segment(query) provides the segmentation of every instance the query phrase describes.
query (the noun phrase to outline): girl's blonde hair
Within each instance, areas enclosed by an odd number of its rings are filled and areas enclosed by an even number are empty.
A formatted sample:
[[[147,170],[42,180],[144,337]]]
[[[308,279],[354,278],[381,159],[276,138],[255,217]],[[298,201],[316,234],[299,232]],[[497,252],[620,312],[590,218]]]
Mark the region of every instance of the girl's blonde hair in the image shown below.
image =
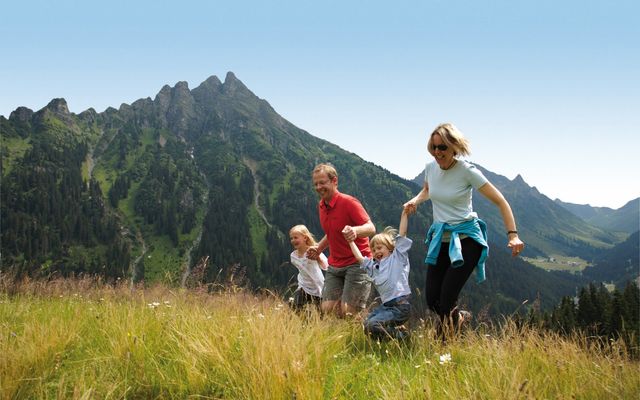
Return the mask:
[[[395,248],[395,238],[399,232],[394,228],[389,226],[384,229],[384,231],[373,236],[370,240],[369,245],[372,250],[377,244],[381,244],[388,248],[391,253]]]
[[[290,234],[294,232],[299,233],[306,237],[305,243],[309,246],[313,246],[316,245],[316,241],[313,235],[308,229],[305,225],[299,224],[301,225],[296,225],[291,228],[290,229],[289,234]]]
[[[431,134],[428,141],[427,148],[429,153],[433,156],[435,156],[435,152],[433,148],[433,136],[437,134],[441,137],[443,143],[454,150],[454,155],[458,155],[467,156],[471,154],[469,142],[458,129],[456,126],[450,123],[444,123],[437,126]]]

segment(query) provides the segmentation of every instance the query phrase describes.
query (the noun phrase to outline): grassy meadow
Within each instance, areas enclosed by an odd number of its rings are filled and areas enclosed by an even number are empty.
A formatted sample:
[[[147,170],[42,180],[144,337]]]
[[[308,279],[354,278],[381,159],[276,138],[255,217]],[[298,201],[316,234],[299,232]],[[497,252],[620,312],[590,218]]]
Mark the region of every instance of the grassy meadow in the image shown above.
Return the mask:
[[[277,296],[268,292],[258,295],[234,287],[209,294],[204,291],[157,286],[132,288],[129,284],[107,285],[92,279],[14,282],[0,274],[0,399],[153,399],[157,398],[230,399],[634,399],[640,398],[640,363],[630,358],[620,343],[594,343],[583,337],[566,338],[528,328],[519,328],[508,318],[498,325],[477,327],[446,343],[434,340],[435,330],[431,322],[418,321],[409,343],[375,342],[365,337],[358,321],[294,314]]]

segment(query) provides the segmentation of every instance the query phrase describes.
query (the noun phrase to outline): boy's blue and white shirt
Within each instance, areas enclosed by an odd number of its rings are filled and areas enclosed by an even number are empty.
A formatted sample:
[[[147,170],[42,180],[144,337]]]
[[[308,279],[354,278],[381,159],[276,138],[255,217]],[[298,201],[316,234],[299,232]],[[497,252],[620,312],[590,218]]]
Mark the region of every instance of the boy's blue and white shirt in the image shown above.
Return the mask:
[[[389,256],[380,261],[376,261],[368,257],[364,258],[361,264],[361,268],[366,270],[367,274],[371,277],[381,298],[382,304],[398,297],[411,294],[409,283],[410,262],[409,261],[408,252],[412,244],[412,240],[406,237],[398,235],[395,240],[395,249]]]

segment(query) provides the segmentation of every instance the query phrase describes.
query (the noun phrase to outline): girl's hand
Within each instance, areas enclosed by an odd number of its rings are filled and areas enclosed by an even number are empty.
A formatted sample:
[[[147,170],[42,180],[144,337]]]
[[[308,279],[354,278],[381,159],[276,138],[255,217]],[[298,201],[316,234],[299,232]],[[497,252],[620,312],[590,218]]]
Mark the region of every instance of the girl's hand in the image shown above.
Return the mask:
[[[306,252],[307,258],[313,260],[318,260],[319,257],[318,246],[312,246],[308,248]]]

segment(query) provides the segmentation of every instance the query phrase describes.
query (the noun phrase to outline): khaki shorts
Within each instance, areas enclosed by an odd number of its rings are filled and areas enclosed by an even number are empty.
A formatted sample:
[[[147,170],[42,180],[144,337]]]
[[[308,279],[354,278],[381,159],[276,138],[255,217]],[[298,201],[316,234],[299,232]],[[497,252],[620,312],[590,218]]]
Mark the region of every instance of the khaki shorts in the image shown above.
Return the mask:
[[[367,275],[365,270],[360,268],[359,264],[355,264],[339,268],[329,266],[326,272],[324,285],[322,293],[322,301],[334,301],[339,300],[356,308],[364,309],[371,289],[371,280]]]

